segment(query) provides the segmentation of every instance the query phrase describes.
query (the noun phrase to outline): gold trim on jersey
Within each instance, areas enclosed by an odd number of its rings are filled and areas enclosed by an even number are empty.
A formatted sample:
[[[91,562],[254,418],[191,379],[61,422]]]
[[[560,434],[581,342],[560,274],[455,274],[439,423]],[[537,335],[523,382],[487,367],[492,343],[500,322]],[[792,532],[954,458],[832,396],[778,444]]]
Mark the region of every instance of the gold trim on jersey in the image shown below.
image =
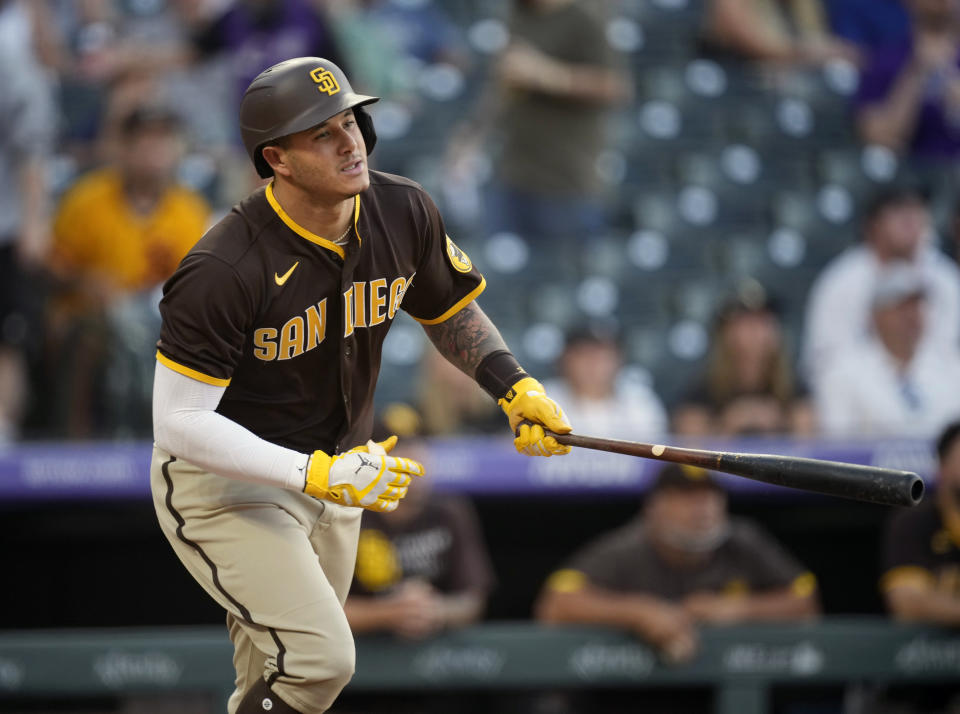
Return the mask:
[[[157,361],[172,370],[178,373],[209,385],[225,387],[229,385],[231,380],[229,379],[216,378],[180,364],[172,360],[164,355],[158,350],[156,354]]]
[[[475,299],[482,293],[486,286],[485,279],[481,277],[481,281],[478,286],[440,316],[432,319],[421,319],[414,316],[415,320],[424,325],[433,325],[442,323],[454,315]]]
[[[570,593],[582,590],[589,585],[589,578],[582,571],[566,568],[553,572],[548,578],[545,584],[546,588],[553,591],[563,593]]]
[[[284,210],[275,197],[272,182],[266,186],[266,197],[270,205],[283,223],[300,236],[311,242],[336,253],[342,260],[345,256],[345,252],[342,247],[333,242],[318,235],[301,226]],[[360,202],[359,194],[354,197],[355,202],[353,227],[359,239],[359,234],[356,228],[359,216]]]
[[[888,591],[896,587],[907,585],[919,586],[924,589],[930,589],[935,583],[935,577],[929,570],[920,566],[899,566],[891,569],[882,576],[880,582],[880,587],[882,591]]]
[[[817,580],[815,575],[811,572],[807,571],[794,579],[790,586],[791,592],[794,596],[804,598],[813,595],[817,588]]]

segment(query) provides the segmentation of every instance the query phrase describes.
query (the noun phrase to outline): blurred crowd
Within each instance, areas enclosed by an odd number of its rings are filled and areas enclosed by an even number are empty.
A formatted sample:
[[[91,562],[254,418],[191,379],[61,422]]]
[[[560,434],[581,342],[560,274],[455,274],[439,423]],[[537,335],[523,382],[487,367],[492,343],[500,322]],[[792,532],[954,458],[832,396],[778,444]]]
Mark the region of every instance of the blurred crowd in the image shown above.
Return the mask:
[[[812,273],[796,272],[805,304],[799,315],[779,300],[788,287],[754,275],[737,275],[707,307],[706,345],[680,390],[667,396],[635,357],[632,306],[568,316],[538,333],[533,348],[554,344],[547,391],[566,409],[575,430],[618,439],[786,434],[802,437],[916,437],[937,445],[938,495],[890,523],[882,585],[891,613],[905,619],[960,625],[960,201],[947,184],[931,185],[928,177],[948,177],[960,152],[960,0],[182,0],[3,0],[0,4],[0,122],[0,439],[145,437],[150,434],[150,397],[161,285],[196,239],[259,181],[239,142],[235,116],[240,91],[265,67],[290,56],[321,55],[344,67],[358,91],[386,97],[371,110],[382,138],[371,167],[405,173],[431,187],[450,223],[506,277],[491,282],[489,311],[497,324],[511,325],[511,307],[547,294],[536,265],[548,259],[554,275],[595,257],[618,219],[616,206],[643,204],[627,192],[656,174],[654,165],[617,163],[638,130],[632,118],[650,86],[635,77],[638,47],[688,40],[641,33],[647,15],[677,7],[696,18],[693,54],[724,66],[742,67],[771,91],[823,69],[855,80],[840,122],[852,131],[851,150],[868,149],[906,169],[857,200],[857,240],[836,243]],[[697,625],[817,616],[817,577],[755,524],[729,517],[722,488],[706,472],[670,466],[659,474],[636,519],[586,545],[545,581],[535,612],[541,621],[601,623],[628,628],[677,663],[697,652]],[[495,577],[470,503],[421,489],[394,515],[365,514],[349,616],[356,631],[391,629],[403,637],[419,637],[480,619]],[[429,348],[393,343],[412,355],[416,379],[382,386],[399,405],[384,406],[385,423],[404,413],[417,437],[504,431],[497,405]],[[638,270],[625,278],[643,291],[648,275]],[[611,179],[626,172],[645,174],[636,184]],[[604,302],[600,288],[586,302]]]
[[[846,107],[852,146],[887,151],[901,166],[948,167],[960,148],[960,9],[956,0],[685,0],[673,4],[652,0],[490,0],[480,3],[428,0],[88,0],[79,2],[6,0],[0,7],[6,93],[0,252],[0,439],[147,437],[158,294],[165,278],[205,229],[259,182],[238,143],[235,113],[239,92],[260,69],[289,55],[327,56],[346,68],[360,90],[386,97],[373,111],[382,140],[372,167],[411,175],[433,188],[460,242],[480,250],[500,275],[480,301],[500,324],[511,325],[511,304],[550,303],[535,264],[546,263],[553,278],[599,255],[617,223],[616,206],[645,197],[629,183],[610,180],[633,137],[623,119],[644,102],[647,86],[636,77],[644,18],[652,11],[676,6],[697,17],[691,53],[752,72],[770,92],[806,73],[845,67],[860,77]],[[646,316],[644,306],[588,309],[608,298],[606,283],[597,280],[579,312],[543,321],[515,347],[540,354],[553,388],[580,430],[614,436],[773,434],[932,438],[960,409],[960,271],[955,263],[960,218],[941,215],[943,188],[903,170],[861,198],[856,241],[838,240],[812,273],[798,272],[780,285],[763,275],[730,274],[701,311],[704,348],[655,371],[638,361],[634,328]],[[415,380],[385,369],[381,392],[419,408],[432,435],[497,429],[496,407],[423,344],[411,350]],[[784,292],[806,296],[802,309],[780,302]],[[640,270],[623,280],[643,287]],[[661,345],[677,335],[653,334]],[[674,388],[657,384],[666,373]]]

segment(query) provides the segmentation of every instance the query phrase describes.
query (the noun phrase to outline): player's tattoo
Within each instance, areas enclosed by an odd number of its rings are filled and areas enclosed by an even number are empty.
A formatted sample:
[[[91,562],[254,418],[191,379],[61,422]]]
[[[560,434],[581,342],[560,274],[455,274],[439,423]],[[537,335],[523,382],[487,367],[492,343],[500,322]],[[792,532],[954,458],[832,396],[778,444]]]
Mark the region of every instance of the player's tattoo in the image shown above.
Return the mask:
[[[495,326],[475,302],[470,303],[450,318],[439,324],[424,326],[425,332],[441,354],[453,364],[470,377],[474,377],[477,367],[486,355],[497,350],[506,350],[507,346]]]

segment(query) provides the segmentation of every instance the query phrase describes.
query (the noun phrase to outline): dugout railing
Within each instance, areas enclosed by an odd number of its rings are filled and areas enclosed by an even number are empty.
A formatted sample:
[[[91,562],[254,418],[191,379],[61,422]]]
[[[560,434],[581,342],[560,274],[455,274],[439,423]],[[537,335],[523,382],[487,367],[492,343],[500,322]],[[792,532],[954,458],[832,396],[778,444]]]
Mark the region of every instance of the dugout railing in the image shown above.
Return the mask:
[[[660,662],[652,650],[627,634],[610,629],[579,627],[544,627],[531,623],[493,623],[448,633],[418,643],[386,637],[363,637],[358,640],[357,669],[350,691],[513,690],[624,687],[707,686],[716,690],[714,714],[763,714],[769,710],[770,690],[777,685],[814,686],[853,683],[960,683],[960,631],[894,623],[879,617],[857,618],[829,618],[807,624],[775,624],[704,628],[699,655],[689,664],[671,667]],[[0,634],[0,705],[5,698],[204,693],[223,705],[232,688],[231,646],[222,627],[45,631],[10,631]]]

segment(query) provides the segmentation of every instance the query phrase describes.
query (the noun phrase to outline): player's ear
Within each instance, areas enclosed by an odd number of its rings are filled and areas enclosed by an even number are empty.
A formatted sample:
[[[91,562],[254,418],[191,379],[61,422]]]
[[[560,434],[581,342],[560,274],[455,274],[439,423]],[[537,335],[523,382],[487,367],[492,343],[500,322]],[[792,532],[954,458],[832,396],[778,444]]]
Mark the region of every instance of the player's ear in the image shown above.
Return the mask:
[[[265,162],[273,169],[274,175],[281,174],[279,175],[289,176],[291,172],[289,166],[286,161],[286,153],[283,147],[279,144],[271,144],[261,148],[261,153]]]

